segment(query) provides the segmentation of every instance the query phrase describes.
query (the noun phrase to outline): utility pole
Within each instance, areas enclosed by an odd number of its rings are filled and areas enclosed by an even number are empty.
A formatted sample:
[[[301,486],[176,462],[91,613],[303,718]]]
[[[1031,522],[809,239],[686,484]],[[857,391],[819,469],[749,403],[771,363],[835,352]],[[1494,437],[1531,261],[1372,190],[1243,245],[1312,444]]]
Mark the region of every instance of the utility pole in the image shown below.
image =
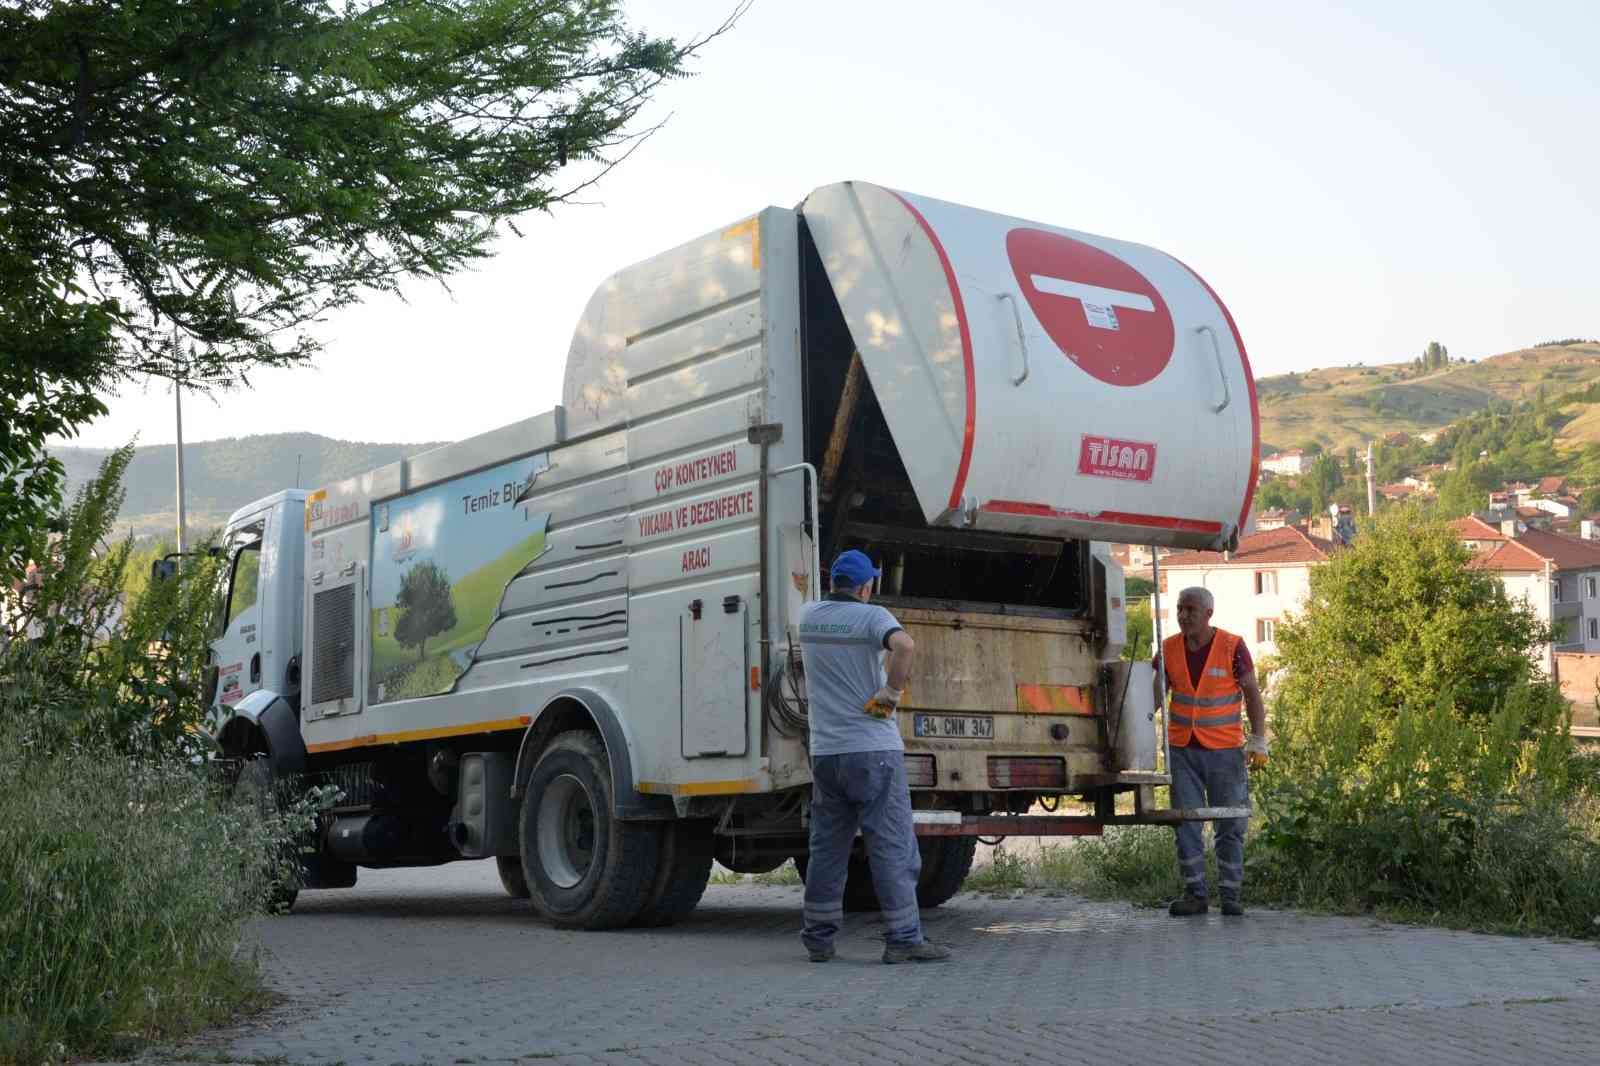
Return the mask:
[[[177,517],[177,548],[180,566],[186,547],[186,536],[185,531],[186,521],[185,506],[184,461],[181,404],[181,381],[175,377],[173,381],[175,401],[176,431],[176,495]]]
[[[1376,489],[1375,484],[1373,443],[1369,441],[1366,456],[1366,481],[1368,512],[1370,518],[1375,514]]]

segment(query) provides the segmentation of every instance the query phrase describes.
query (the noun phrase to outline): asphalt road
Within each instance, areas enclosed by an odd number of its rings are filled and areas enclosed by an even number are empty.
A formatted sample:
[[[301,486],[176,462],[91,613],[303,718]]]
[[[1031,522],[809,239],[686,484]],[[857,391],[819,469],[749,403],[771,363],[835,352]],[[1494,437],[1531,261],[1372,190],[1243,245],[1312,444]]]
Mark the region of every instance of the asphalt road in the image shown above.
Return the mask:
[[[433,870],[363,872],[355,890],[304,893],[294,915],[259,923],[266,968],[284,1003],[250,1023],[146,1056],[142,1061],[362,1064],[438,1063],[847,1064],[1131,1063],[1192,1062],[1237,1066],[1259,1063],[1600,1063],[1600,949],[1593,944],[1486,936],[1255,909],[1245,919],[1169,919],[1164,913],[1064,896],[987,897],[968,893],[924,915],[930,937],[952,945],[957,957],[946,964],[883,966],[876,916],[851,916],[833,963],[809,964],[797,940],[800,888],[715,885],[690,921],[668,930],[585,933],[554,931],[502,893],[491,863],[464,863]]]

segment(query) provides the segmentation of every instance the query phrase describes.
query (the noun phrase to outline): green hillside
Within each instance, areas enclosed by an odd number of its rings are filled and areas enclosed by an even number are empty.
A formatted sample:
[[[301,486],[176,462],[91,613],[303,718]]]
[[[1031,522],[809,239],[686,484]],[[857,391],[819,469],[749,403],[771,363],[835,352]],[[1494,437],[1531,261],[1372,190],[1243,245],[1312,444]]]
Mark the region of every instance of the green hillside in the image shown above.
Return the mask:
[[[438,446],[434,444],[361,443],[336,440],[306,432],[243,437],[189,444],[185,448],[186,504],[190,528],[199,532],[221,524],[232,511],[253,500],[290,487],[314,488]],[[175,451],[171,444],[137,448],[125,479],[126,497],[118,528],[139,534],[171,535],[175,525]],[[51,450],[66,468],[69,494],[96,473],[108,450],[65,447]]]
[[[1314,440],[1333,452],[1396,432],[1415,434],[1439,428],[1496,400],[1513,402],[1536,399],[1541,386],[1552,399],[1600,380],[1600,343],[1580,343],[1520,350],[1473,362],[1455,363],[1442,370],[1418,375],[1409,363],[1322,369],[1258,379],[1257,385],[1262,423],[1263,454]],[[1573,405],[1567,413],[1577,416],[1564,429],[1561,443],[1576,446],[1600,440],[1600,416],[1591,404]]]

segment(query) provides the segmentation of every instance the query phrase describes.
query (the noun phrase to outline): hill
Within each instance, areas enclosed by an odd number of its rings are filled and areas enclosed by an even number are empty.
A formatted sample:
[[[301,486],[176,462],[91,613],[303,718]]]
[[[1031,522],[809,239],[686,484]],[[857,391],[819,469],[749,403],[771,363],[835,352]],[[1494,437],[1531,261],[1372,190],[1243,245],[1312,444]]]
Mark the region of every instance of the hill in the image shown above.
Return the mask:
[[[186,504],[189,528],[198,532],[221,525],[232,511],[246,503],[288,487],[317,487],[438,446],[432,443],[414,444],[348,442],[306,432],[242,437],[185,445]],[[137,535],[171,535],[175,525],[175,453],[172,445],[137,447],[125,479],[126,498],[118,523],[120,529],[130,529]],[[94,475],[110,450],[64,447],[51,450],[66,468],[69,494]]]
[[[1439,428],[1497,401],[1511,403],[1535,399],[1541,388],[1553,399],[1600,380],[1600,343],[1577,343],[1524,349],[1417,375],[1409,363],[1321,369],[1258,379],[1263,454],[1315,440],[1333,452],[1399,431],[1413,435]],[[1561,444],[1575,447],[1600,440],[1600,414],[1594,404],[1571,405],[1565,412],[1575,416],[1562,432]]]

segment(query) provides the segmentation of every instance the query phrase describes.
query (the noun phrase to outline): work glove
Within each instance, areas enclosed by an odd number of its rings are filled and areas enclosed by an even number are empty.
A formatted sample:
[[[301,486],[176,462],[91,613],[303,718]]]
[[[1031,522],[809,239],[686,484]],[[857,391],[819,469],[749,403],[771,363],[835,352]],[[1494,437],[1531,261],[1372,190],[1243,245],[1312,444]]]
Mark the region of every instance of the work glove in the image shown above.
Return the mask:
[[[1253,771],[1263,768],[1269,764],[1268,741],[1264,735],[1252,734],[1247,740],[1245,745],[1246,759],[1248,768]]]
[[[863,707],[867,714],[876,718],[887,719],[893,716],[903,696],[903,691],[885,685],[876,692]]]

